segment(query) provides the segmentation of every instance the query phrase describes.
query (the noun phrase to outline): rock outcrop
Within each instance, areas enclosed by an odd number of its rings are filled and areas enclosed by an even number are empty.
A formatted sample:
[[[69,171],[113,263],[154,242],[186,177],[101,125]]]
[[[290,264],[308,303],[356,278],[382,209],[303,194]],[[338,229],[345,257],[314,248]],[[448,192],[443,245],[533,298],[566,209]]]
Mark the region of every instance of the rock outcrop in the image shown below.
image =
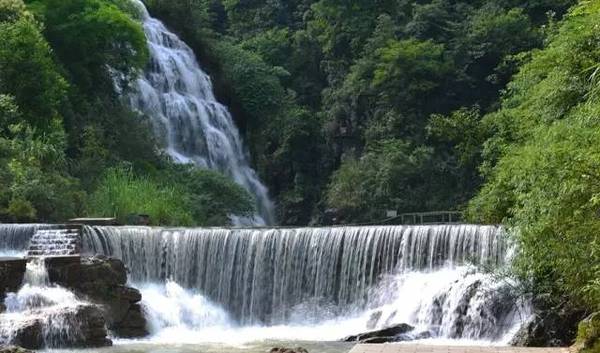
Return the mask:
[[[517,332],[509,344],[514,346],[527,347],[563,347],[573,345],[577,333],[577,325],[583,317],[583,312],[576,310],[572,310],[567,308],[539,309],[539,306],[536,311],[522,326]]]
[[[415,339],[415,337],[406,335],[414,330],[413,326],[406,324],[398,324],[383,329],[370,331],[356,335],[348,336],[342,340],[348,342],[373,343],[381,343],[405,341]]]
[[[109,329],[116,337],[133,338],[146,336],[148,333],[140,302],[142,298],[140,292],[136,289],[126,286],[127,278],[127,269],[121,260],[100,256],[79,258],[75,257],[46,258],[46,263],[50,281],[73,291],[78,295],[101,307],[104,318]]]

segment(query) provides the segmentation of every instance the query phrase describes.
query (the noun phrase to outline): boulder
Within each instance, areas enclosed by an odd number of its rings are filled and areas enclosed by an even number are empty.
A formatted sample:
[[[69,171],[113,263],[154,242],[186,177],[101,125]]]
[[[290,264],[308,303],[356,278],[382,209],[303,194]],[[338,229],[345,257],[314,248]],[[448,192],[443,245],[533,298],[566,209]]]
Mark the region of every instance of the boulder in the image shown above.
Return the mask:
[[[564,307],[559,309],[548,309],[542,310],[538,309],[521,327],[510,342],[510,345],[524,347],[561,347],[570,346],[574,342],[577,332],[577,325],[583,317],[583,312],[576,310],[571,310]]]
[[[391,326],[380,330],[376,330],[363,333],[356,335],[349,336],[343,339],[343,341],[350,342],[373,343],[377,343],[394,342],[410,340],[413,339],[406,334],[414,330],[413,326],[404,323]]]
[[[0,353],[34,353],[33,351],[17,346],[0,346]]]
[[[27,260],[18,258],[0,258],[0,313],[6,309],[1,304],[4,300],[6,293],[15,292],[21,287],[22,282],[26,269]]]
[[[292,348],[274,347],[268,352],[271,353],[308,353],[308,351],[302,347]]]
[[[93,305],[81,305],[74,308],[69,308],[62,312],[58,313],[48,313],[40,312],[30,319],[24,320],[18,323],[19,327],[14,332],[11,343],[29,349],[56,348],[83,348],[102,347],[111,345],[112,341],[107,338],[108,333],[106,329],[105,321],[102,313],[98,307]]]
[[[44,347],[43,326],[40,320],[33,319],[22,322],[16,330],[13,335],[12,341],[10,343],[29,349],[40,349]]]
[[[80,259],[70,258],[48,258],[46,262],[50,281],[74,291],[77,295],[85,298],[93,303],[98,304],[102,307],[107,326],[117,337],[134,338],[148,336],[147,324],[139,303],[142,299],[141,294],[137,289],[126,286],[127,278],[127,270],[122,260],[99,255],[92,257],[85,257]]]
[[[600,352],[600,312],[596,312],[580,322],[578,326],[578,332],[577,339],[576,343],[571,351],[575,352],[579,352],[592,353]]]

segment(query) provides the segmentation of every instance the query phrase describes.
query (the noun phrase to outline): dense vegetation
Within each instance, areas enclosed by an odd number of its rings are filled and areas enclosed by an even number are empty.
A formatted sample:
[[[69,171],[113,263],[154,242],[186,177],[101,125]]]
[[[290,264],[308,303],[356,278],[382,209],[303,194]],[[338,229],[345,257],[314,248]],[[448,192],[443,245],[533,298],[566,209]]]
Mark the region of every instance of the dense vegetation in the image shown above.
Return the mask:
[[[518,67],[520,54],[542,46],[548,31],[574,1],[566,0],[516,1],[457,1],[443,0],[423,1],[303,0],[289,1],[193,0],[183,1],[147,0],[150,10],[177,31],[194,49],[215,80],[220,99],[230,106],[250,148],[254,163],[277,203],[280,222],[284,224],[322,223],[329,220],[322,215],[333,212],[335,217],[346,222],[371,222],[383,219],[387,208],[402,212],[459,209],[474,195],[482,181],[478,168],[481,159],[477,150],[485,132],[470,136],[461,132],[477,125],[480,116],[497,109],[500,93]]]
[[[114,70],[121,72],[119,86],[124,87],[145,67],[148,57],[145,37],[140,24],[126,2],[107,0],[31,0],[26,4],[19,0],[0,0],[0,186],[0,221],[61,221],[79,215],[116,216],[123,222],[132,214],[147,213],[154,224],[212,225],[229,223],[228,214],[248,215],[253,213],[252,199],[245,191],[219,174],[174,165],[160,154],[145,119],[125,106],[115,91]]]
[[[531,52],[524,60],[526,61],[506,91],[500,109],[483,117],[478,128],[490,133],[481,146],[483,159],[482,170],[488,181],[469,207],[470,217],[475,221],[507,223],[514,229],[520,250],[515,265],[518,275],[530,284],[536,293],[549,293],[555,303],[568,303],[578,308],[600,309],[600,136],[600,80],[600,32],[597,25],[600,20],[600,1],[589,1],[575,7],[562,24],[553,29],[545,49]]]

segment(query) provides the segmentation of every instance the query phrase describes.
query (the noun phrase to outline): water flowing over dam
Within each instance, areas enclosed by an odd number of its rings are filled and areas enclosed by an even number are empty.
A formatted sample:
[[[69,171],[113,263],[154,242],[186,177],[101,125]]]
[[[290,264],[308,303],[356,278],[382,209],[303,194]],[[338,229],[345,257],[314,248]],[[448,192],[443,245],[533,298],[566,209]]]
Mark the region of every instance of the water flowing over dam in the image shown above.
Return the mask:
[[[227,108],[218,102],[214,95],[210,78],[200,67],[192,50],[158,20],[150,16],[143,4],[137,0],[133,0],[138,7],[143,20],[143,27],[147,39],[150,56],[150,63],[144,75],[137,80],[137,87],[129,99],[133,108],[143,113],[151,119],[156,135],[165,147],[168,154],[178,163],[194,164],[201,168],[206,168],[216,170],[228,176],[247,190],[255,197],[259,216],[250,222],[260,224],[274,224],[273,205],[269,199],[267,190],[249,164],[239,133]]]
[[[505,234],[501,227],[468,225],[418,226],[380,226],[279,229],[115,227],[107,226],[83,227],[83,253],[109,255],[123,260],[130,270],[129,281],[141,290],[154,337],[159,340],[230,340],[232,336],[271,339],[335,340],[373,328],[381,328],[398,323],[409,323],[434,338],[505,342],[526,318],[526,305],[516,297],[510,285],[481,270],[505,266],[508,247]],[[0,225],[0,249],[29,242],[37,226],[19,226],[21,239],[15,239],[15,226]]]
[[[167,283],[166,288],[148,287],[149,294],[156,296],[160,291],[165,299],[180,302],[193,293],[199,294],[213,310],[197,314],[210,317],[218,322],[230,320],[244,326],[261,325],[320,324],[343,319],[349,333],[397,322],[408,322],[434,332],[436,336],[451,338],[500,340],[520,320],[518,306],[508,287],[466,264],[495,268],[504,264],[507,246],[501,228],[491,226],[441,225],[437,226],[392,226],[274,229],[170,229],[142,227],[87,227],[84,231],[84,249],[91,253],[102,253],[120,258],[129,266],[133,283]]]

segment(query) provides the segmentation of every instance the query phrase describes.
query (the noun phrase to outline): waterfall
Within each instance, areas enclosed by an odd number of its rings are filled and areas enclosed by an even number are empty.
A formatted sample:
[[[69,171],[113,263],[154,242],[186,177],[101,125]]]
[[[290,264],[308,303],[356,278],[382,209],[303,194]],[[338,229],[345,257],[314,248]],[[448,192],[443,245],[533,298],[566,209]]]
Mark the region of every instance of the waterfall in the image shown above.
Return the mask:
[[[216,170],[228,176],[252,194],[255,198],[259,215],[251,222],[261,224],[274,224],[273,205],[269,199],[267,190],[249,164],[239,133],[227,108],[215,100],[210,78],[200,67],[192,50],[158,20],[151,17],[140,0],[134,0],[139,7],[148,44],[150,56],[150,63],[144,75],[137,80],[137,88],[130,98],[132,107],[150,117],[156,134],[166,148],[166,152],[177,162],[197,165],[198,167]]]
[[[510,286],[499,283],[470,264],[493,268],[504,265],[507,246],[502,228],[493,226],[457,225],[437,225],[433,226],[387,226],[275,229],[178,229],[143,227],[85,227],[83,245],[85,252],[110,255],[122,259],[131,271],[129,279],[135,283],[170,283],[170,290],[163,291],[163,300],[169,299],[173,305],[182,301],[180,293],[172,287],[176,285],[202,295],[202,307],[219,307],[241,325],[287,325],[299,322],[317,324],[327,320],[363,317],[360,321],[365,330],[369,315],[378,314],[380,319],[368,324],[374,328],[397,322],[409,322],[425,329],[440,337],[479,339],[500,339],[518,318],[516,300],[508,291]],[[159,297],[155,286],[149,293],[154,297]],[[223,315],[214,315],[222,321]]]
[[[31,238],[42,225],[34,224],[0,224],[0,257],[5,256],[21,256],[26,254],[30,241]]]
[[[386,226],[299,228],[182,228],[87,226],[83,228],[81,245],[84,253],[109,255],[122,259],[129,269],[129,280],[141,290],[153,342],[176,343],[221,342],[242,342],[270,339],[322,341],[337,340],[345,336],[405,322],[415,327],[415,337],[507,343],[514,332],[527,317],[528,304],[514,293],[515,284],[500,280],[486,270],[504,267],[511,256],[503,227],[468,225],[424,225],[419,226]],[[85,305],[55,287],[46,285],[42,269],[29,263],[26,284],[18,293],[9,295],[0,333],[10,331],[19,316],[37,315],[38,319],[64,317]],[[10,250],[12,245],[22,250],[24,239],[30,239],[39,225],[21,226],[1,225],[0,244]],[[43,311],[32,298],[48,305]]]
[[[0,345],[20,343],[22,339],[28,339],[25,344],[49,348],[54,348],[76,344],[81,341],[82,334],[81,329],[82,323],[90,318],[86,316],[82,317],[81,313],[92,308],[89,304],[78,299],[75,294],[68,290],[59,286],[54,286],[49,283],[49,275],[43,258],[30,259],[26,268],[23,286],[15,293],[8,293],[4,303],[6,307],[6,313],[0,313]]]

